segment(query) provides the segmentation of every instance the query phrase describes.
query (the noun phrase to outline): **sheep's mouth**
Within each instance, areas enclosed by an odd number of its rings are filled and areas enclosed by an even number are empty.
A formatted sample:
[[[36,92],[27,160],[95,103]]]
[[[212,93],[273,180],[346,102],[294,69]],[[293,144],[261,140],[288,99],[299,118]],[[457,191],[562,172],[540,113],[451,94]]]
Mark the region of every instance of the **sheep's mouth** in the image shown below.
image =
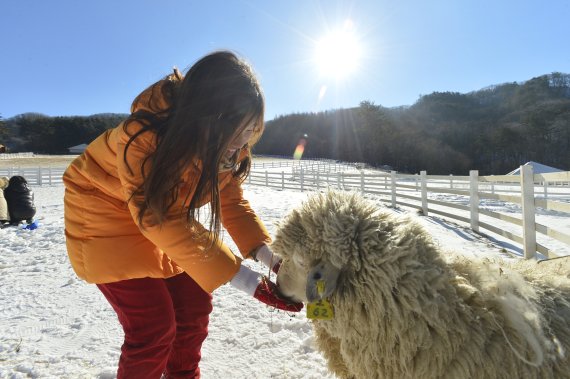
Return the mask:
[[[285,299],[291,302],[301,302],[305,303],[307,302],[306,299],[300,299],[295,296],[284,296]]]
[[[299,299],[297,296],[293,295],[287,295],[283,293],[283,288],[281,287],[279,282],[277,282],[276,285],[279,292],[279,296],[283,299],[287,301],[294,302],[306,302],[306,299]]]

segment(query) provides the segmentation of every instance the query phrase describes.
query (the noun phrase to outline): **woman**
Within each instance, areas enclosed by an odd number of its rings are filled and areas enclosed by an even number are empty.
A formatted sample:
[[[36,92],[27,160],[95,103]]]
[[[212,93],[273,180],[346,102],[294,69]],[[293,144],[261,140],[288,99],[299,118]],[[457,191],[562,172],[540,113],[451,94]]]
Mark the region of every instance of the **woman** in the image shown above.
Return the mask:
[[[189,378],[199,377],[200,348],[207,334],[207,327],[212,306],[210,293],[227,282],[269,305],[289,311],[299,311],[303,306],[281,297],[273,283],[245,266],[220,239],[221,224],[225,227],[244,257],[258,258],[271,268],[277,262],[266,244],[271,240],[268,233],[243,196],[240,184],[248,174],[251,160],[250,150],[263,131],[264,102],[260,87],[250,67],[231,52],[221,51],[205,56],[192,66],[184,77],[177,71],[149,87],[134,100],[129,118],[117,127],[102,134],[70,166],[64,174],[65,192],[65,220],[67,247],[72,266],[79,277],[96,284],[116,312],[125,333],[117,378]],[[199,208],[207,204],[209,208],[209,230],[201,226]]]

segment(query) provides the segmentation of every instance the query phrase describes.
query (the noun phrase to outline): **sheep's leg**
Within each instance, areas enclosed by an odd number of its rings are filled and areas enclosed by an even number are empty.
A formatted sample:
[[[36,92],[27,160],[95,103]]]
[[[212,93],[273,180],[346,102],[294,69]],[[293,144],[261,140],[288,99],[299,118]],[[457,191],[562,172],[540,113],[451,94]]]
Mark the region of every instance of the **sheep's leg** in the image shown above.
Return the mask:
[[[308,302],[313,302],[325,298],[330,297],[336,289],[338,278],[341,270],[326,262],[319,262],[310,270],[307,277],[306,294]],[[324,281],[324,292],[320,293],[317,286],[317,281]]]

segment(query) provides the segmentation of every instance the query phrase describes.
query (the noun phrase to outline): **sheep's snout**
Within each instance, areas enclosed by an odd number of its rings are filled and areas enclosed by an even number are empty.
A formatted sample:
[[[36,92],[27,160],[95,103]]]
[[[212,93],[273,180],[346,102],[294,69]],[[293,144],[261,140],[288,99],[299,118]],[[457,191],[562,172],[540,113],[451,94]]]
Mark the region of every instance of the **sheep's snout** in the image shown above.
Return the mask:
[[[307,275],[306,270],[304,270],[289,259],[284,259],[280,267],[277,279],[277,284],[279,287],[281,294],[293,300],[298,301],[306,302],[305,294],[306,280]]]

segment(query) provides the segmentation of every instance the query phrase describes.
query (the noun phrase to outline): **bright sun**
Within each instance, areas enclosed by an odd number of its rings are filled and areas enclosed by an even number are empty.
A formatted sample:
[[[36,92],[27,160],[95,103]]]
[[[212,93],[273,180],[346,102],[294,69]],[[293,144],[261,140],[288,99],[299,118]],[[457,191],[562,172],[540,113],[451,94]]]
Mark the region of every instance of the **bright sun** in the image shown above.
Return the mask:
[[[346,78],[358,68],[361,56],[361,48],[359,40],[354,31],[353,23],[347,19],[342,29],[331,32],[322,39],[316,43],[315,60],[318,70],[321,75],[338,79]]]

